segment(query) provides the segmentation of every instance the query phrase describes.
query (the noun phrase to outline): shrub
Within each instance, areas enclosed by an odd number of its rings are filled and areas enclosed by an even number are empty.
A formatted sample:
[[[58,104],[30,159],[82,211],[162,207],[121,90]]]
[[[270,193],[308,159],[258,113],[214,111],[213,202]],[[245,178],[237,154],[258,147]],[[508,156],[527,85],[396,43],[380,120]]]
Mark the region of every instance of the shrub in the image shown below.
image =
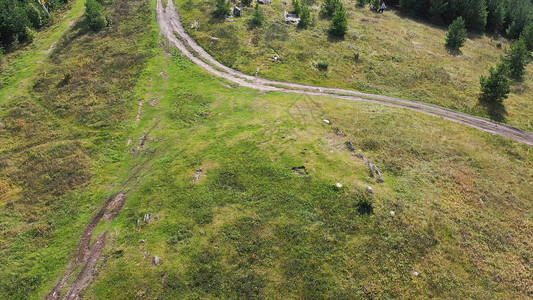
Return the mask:
[[[484,103],[490,104],[501,103],[507,98],[510,91],[510,81],[507,76],[508,76],[508,66],[504,63],[500,63],[496,68],[492,67],[490,69],[490,74],[488,77],[484,76],[480,76],[481,93],[480,100]]]
[[[242,4],[245,6],[250,6],[250,5],[252,2],[252,0],[242,0]]]
[[[518,80],[522,80],[525,73],[525,69],[527,65],[528,56],[528,52],[526,44],[523,40],[519,40],[511,45],[511,47],[506,56],[505,61],[509,70],[509,74],[511,78]]]
[[[215,10],[213,13],[213,15],[217,18],[224,18],[228,15],[230,14],[230,5],[228,1],[224,0],[216,0],[215,6],[216,6]]]
[[[330,18],[334,16],[335,13],[342,4],[341,4],[340,0],[325,0],[322,5],[321,9],[320,14],[324,17]]]
[[[299,15],[300,19],[299,24],[298,22],[298,27],[301,28],[305,29],[306,28],[311,24],[311,17],[310,10],[308,5],[304,5],[301,7],[301,11]]]
[[[260,26],[262,25],[264,21],[264,17],[261,11],[258,3],[256,3],[253,14],[252,15],[252,19],[250,20],[250,24],[253,26]]]
[[[294,13],[298,15],[301,13],[301,9],[302,7],[301,3],[297,0],[293,0],[292,4],[293,6],[293,13]]]
[[[328,61],[324,60],[321,61],[317,63],[317,68],[322,71],[326,71],[327,70],[329,65]]]
[[[89,28],[95,31],[101,30],[103,28],[108,24],[106,17],[106,13],[105,9],[99,1],[95,0],[87,0],[85,4],[86,9],[85,12],[85,17]]]
[[[363,7],[369,3],[369,0],[357,0],[356,5],[360,7]]]
[[[446,42],[446,46],[453,49],[458,49],[463,46],[467,38],[467,34],[465,26],[465,23],[462,17],[458,17],[449,27]]]
[[[341,2],[331,22],[328,32],[331,35],[339,38],[343,38],[347,32],[348,28],[348,24],[346,16],[346,12],[342,4]]]

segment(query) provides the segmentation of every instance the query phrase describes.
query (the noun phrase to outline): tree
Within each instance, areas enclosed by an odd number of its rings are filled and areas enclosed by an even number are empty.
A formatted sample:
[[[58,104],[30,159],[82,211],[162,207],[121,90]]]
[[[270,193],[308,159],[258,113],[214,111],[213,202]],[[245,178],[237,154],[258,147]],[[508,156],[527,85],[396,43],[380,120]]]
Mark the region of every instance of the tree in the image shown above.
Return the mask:
[[[217,18],[224,18],[228,15],[230,14],[230,5],[228,1],[226,0],[216,0],[215,7],[216,7],[214,13],[213,11],[213,15]]]
[[[24,9],[18,1],[0,1],[0,47],[7,48],[16,48],[16,45],[28,41],[29,37],[27,27],[32,26],[26,14]]]
[[[321,10],[320,13],[323,17],[329,18],[333,17],[335,13],[338,9],[341,4],[340,0],[325,0],[322,4]]]
[[[478,31],[480,32],[484,30],[486,25],[487,19],[487,11],[486,7],[485,0],[461,0],[459,8],[459,15],[463,17],[465,21],[466,27],[470,30]]]
[[[342,4],[341,2],[331,21],[330,26],[328,31],[330,35],[340,38],[343,38],[347,32],[348,28],[348,24],[346,16],[346,12]]]
[[[498,0],[487,0],[487,19],[486,30],[493,33],[497,33],[502,30],[506,15],[504,1]]]
[[[85,4],[85,16],[88,26],[93,30],[97,31],[105,27],[108,23],[106,17],[106,13],[105,9],[99,1],[95,0],[87,0]]]
[[[507,98],[510,91],[510,81],[508,78],[508,69],[506,63],[500,63],[496,68],[492,67],[490,69],[490,74],[488,77],[480,76],[481,94],[480,98],[483,103],[490,104],[501,104],[503,100]]]
[[[533,22],[532,22],[527,26],[525,27],[521,34],[521,35],[520,39],[523,40],[526,45],[526,47],[528,50],[529,51],[533,51]]]
[[[311,15],[310,10],[308,5],[304,5],[301,7],[301,11],[299,15],[300,19],[298,26],[299,28],[306,29],[311,23]]]
[[[453,49],[458,49],[463,46],[467,38],[467,34],[463,17],[459,17],[449,26],[447,36],[446,42],[446,46]]]
[[[363,7],[369,3],[369,0],[357,0],[357,4],[358,6]]]
[[[251,25],[259,27],[260,26],[263,24],[264,19],[263,15],[261,11],[258,3],[256,3],[253,14],[252,13],[252,18],[250,21]]]
[[[382,1],[383,0],[370,0],[370,4],[371,4],[373,10],[376,11],[380,8]]]
[[[511,45],[510,51],[507,52],[507,56],[504,60],[509,70],[509,74],[511,78],[518,80],[522,80],[525,73],[525,69],[527,65],[528,55],[529,54],[525,43],[523,40],[519,40]]]
[[[293,6],[293,12],[298,15],[301,13],[301,9],[302,7],[301,3],[297,0],[293,0],[292,4]]]
[[[448,2],[445,0],[431,0],[430,3],[429,13],[431,17],[431,21],[437,24],[443,24],[445,19],[445,17],[448,11]]]

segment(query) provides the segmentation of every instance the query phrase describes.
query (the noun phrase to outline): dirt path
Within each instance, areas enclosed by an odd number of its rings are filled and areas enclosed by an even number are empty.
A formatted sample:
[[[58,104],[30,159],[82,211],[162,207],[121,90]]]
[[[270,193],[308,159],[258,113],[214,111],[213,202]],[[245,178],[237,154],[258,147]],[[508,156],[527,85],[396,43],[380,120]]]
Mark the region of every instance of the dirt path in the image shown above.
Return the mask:
[[[437,106],[403,99],[336,88],[320,87],[270,80],[248,75],[225,66],[218,62],[190,37],[183,28],[179,14],[172,0],[168,0],[167,8],[163,7],[162,0],[157,0],[157,21],[161,29],[161,33],[189,59],[209,72],[239,85],[263,91],[273,91],[334,98],[351,101],[362,101],[387,105],[411,110],[443,118],[458,123],[473,127],[483,131],[509,138],[533,146],[533,133],[510,126],[493,122],[489,120],[473,116]]]

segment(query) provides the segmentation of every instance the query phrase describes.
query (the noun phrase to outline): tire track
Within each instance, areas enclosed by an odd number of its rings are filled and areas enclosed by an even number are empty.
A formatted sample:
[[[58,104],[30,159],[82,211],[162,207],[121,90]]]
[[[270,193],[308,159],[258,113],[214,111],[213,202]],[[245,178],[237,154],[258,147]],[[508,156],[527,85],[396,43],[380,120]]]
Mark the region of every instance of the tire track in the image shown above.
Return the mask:
[[[402,108],[442,118],[487,132],[512,139],[528,145],[533,146],[533,133],[511,126],[494,122],[489,120],[429,104],[381,95],[365,93],[357,91],[336,88],[312,86],[301,84],[277,81],[251,76],[225,66],[216,60],[208,53],[192,38],[186,32],[181,22],[180,16],[172,0],[168,0],[167,6],[163,7],[162,0],[157,0],[157,20],[162,34],[186,57],[199,66],[211,73],[244,87],[265,91],[272,91],[322,97],[335,98],[350,101],[360,101],[380,104]]]

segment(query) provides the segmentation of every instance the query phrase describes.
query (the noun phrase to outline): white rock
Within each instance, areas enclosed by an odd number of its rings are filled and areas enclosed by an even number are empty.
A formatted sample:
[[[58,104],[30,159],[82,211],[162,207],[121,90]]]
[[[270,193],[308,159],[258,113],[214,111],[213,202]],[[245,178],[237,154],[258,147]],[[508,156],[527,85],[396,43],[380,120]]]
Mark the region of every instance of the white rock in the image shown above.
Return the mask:
[[[158,265],[162,263],[162,259],[160,257],[156,256],[154,256],[153,263],[153,264],[157,266]]]
[[[372,188],[373,187],[367,186],[367,189],[368,193],[373,194],[374,192]]]
[[[336,184],[336,187],[341,188],[344,186],[340,183],[338,181]]]
[[[414,270],[412,270],[411,273],[412,274],[415,276],[419,276],[420,274],[420,273]]]
[[[323,119],[323,122],[327,124],[330,124],[330,121],[326,119]]]
[[[390,211],[390,215],[393,216],[395,216],[395,212],[394,211]]]

